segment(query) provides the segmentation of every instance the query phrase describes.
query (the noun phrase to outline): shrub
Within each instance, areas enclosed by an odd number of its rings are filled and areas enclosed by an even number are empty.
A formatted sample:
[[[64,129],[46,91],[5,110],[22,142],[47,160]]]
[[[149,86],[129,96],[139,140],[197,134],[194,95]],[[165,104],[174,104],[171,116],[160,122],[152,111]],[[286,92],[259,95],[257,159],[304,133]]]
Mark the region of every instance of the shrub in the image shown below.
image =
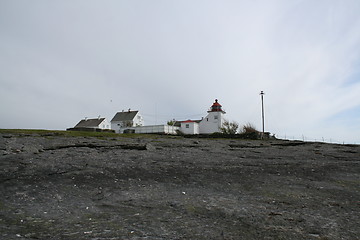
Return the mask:
[[[259,132],[253,124],[249,123],[246,124],[242,126],[242,130],[241,133],[257,133]]]
[[[238,129],[239,125],[237,122],[233,121],[234,122],[230,122],[227,120],[226,119],[223,123],[221,128],[220,129],[221,133],[226,134],[233,135],[231,134],[236,134]]]

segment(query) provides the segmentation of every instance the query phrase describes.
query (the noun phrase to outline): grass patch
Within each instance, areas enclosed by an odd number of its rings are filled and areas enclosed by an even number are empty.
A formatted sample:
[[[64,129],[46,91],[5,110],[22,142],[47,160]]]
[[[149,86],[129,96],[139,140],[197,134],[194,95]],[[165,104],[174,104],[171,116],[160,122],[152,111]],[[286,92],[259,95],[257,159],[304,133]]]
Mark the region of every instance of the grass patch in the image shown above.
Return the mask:
[[[33,129],[0,129],[0,133],[5,134],[41,134],[50,133],[61,132],[65,132],[63,131],[51,130]]]
[[[50,136],[57,137],[55,136],[74,137],[85,137],[108,138],[140,138],[157,139],[167,137],[175,137],[173,136],[153,134],[119,134],[111,132],[99,132],[79,131],[75,131],[53,130],[31,129],[0,129],[0,134],[13,134],[25,136]]]
[[[29,135],[52,136],[60,136],[81,137],[115,137],[120,135],[114,133],[108,132],[94,132],[76,131],[52,130],[32,129],[0,129],[0,133],[5,134]]]

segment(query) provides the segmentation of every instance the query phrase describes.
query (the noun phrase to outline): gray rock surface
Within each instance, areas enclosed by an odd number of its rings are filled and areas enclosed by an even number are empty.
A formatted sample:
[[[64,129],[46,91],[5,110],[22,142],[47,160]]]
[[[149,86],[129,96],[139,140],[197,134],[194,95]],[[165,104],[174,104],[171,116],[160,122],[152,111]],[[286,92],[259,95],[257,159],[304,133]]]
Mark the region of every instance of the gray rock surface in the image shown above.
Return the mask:
[[[191,139],[180,137],[154,136],[142,136],[105,138],[7,134],[1,134],[0,139],[0,239],[220,239],[359,239],[360,233],[360,147],[356,145],[341,145],[282,141],[278,140],[256,141],[233,139]]]

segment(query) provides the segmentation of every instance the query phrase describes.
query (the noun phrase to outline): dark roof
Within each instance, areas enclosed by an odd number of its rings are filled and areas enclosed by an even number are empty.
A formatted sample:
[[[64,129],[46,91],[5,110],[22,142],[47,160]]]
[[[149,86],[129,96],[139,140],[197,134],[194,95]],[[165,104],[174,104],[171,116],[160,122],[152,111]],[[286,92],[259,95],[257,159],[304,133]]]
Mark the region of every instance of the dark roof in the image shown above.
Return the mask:
[[[128,121],[133,120],[136,115],[139,112],[137,111],[125,111],[123,112],[117,112],[116,114],[111,121],[111,122],[116,121]]]
[[[94,119],[84,119],[79,122],[74,128],[79,128],[83,127],[87,128],[86,127],[90,128],[94,127],[98,127],[103,120],[105,120],[105,118],[98,118]]]

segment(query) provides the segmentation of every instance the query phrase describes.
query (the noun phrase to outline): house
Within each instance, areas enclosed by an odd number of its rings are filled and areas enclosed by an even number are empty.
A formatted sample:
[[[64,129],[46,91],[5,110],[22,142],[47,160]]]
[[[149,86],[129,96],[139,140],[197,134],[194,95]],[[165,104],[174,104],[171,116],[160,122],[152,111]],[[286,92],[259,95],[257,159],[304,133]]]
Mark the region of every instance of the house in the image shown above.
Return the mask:
[[[199,128],[199,122],[202,120],[188,120],[180,122],[180,131],[184,134],[198,134],[200,133]]]
[[[74,128],[67,129],[70,130],[91,130],[91,129],[95,131],[100,130],[110,130],[110,123],[105,119],[107,118],[100,118],[100,115],[98,118],[90,119],[86,118],[82,120],[77,124],[76,124]]]
[[[220,128],[221,128],[224,122],[224,117],[225,111],[223,111],[222,106],[219,104],[217,99],[215,99],[215,101],[210,108],[206,117],[201,120],[191,120],[181,121],[180,124],[180,131],[185,134],[209,134],[217,132],[220,132]]]
[[[140,114],[139,111],[131,111],[130,109],[127,111],[117,112],[111,121],[111,129],[116,131],[114,132],[119,133],[124,133],[124,131],[133,127],[143,126],[144,123],[143,118]]]

